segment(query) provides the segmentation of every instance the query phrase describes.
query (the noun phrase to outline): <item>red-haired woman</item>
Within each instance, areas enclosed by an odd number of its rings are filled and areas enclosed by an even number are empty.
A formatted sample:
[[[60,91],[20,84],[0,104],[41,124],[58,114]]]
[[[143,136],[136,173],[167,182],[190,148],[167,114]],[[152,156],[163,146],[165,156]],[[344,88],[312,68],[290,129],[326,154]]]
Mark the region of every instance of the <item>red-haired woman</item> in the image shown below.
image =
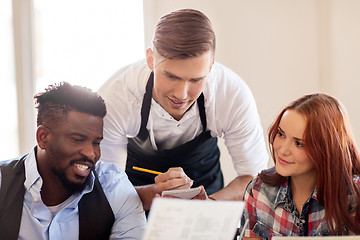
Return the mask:
[[[272,236],[316,236],[360,234],[360,158],[359,151],[352,136],[346,112],[338,100],[331,96],[319,93],[304,96],[293,102],[283,109],[269,130],[269,144],[275,167],[261,172],[248,186],[243,199],[246,203],[242,223],[249,221],[244,236],[252,238],[271,239]]]

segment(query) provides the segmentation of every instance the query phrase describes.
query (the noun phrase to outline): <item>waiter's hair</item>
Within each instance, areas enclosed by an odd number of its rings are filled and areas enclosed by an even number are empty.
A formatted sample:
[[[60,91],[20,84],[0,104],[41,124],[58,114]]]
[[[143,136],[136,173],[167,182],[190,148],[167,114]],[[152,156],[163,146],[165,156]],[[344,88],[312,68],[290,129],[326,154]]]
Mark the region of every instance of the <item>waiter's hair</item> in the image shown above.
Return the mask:
[[[58,84],[50,85],[45,89],[45,92],[40,92],[34,96],[36,107],[38,111],[37,120],[37,126],[42,125],[49,127],[52,124],[56,124],[60,121],[66,120],[69,112],[73,111],[85,113],[95,116],[99,116],[103,118],[106,114],[106,108],[105,103],[102,97],[93,92],[89,89],[81,86],[72,85],[66,82],[62,82]]]
[[[359,150],[352,135],[347,114],[345,109],[337,99],[329,95],[322,93],[317,93],[304,96],[296,100],[283,109],[269,129],[268,139],[273,160],[276,165],[273,143],[279,131],[278,129],[282,117],[286,111],[290,110],[295,111],[303,116],[306,122],[303,139],[305,152],[314,164],[317,176],[317,198],[320,203],[325,209],[325,216],[328,227],[332,234],[343,234],[343,226],[350,230],[356,234],[360,234],[359,221],[360,223],[360,159]],[[262,170],[260,177],[264,183],[274,186],[279,186],[286,178],[276,173],[272,174]],[[352,210],[350,206],[355,207]],[[347,197],[352,194],[351,198]]]
[[[156,26],[153,39],[153,45],[161,56],[167,59],[184,59],[199,56],[211,50],[213,56],[215,53],[215,34],[213,30],[212,25],[208,17],[198,10],[190,9],[180,9],[163,16],[159,21]]]

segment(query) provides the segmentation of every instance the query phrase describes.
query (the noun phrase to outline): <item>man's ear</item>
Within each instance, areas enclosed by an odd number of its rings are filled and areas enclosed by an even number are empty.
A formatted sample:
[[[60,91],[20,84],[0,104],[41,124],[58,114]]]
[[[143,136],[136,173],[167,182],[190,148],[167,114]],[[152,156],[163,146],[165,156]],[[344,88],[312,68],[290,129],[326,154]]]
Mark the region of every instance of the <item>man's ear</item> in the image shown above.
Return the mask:
[[[42,149],[45,149],[50,136],[50,129],[42,125],[40,125],[37,129],[36,134],[36,138],[38,146]]]
[[[154,68],[154,54],[151,48],[148,48],[146,51],[146,59],[147,65],[152,72]]]

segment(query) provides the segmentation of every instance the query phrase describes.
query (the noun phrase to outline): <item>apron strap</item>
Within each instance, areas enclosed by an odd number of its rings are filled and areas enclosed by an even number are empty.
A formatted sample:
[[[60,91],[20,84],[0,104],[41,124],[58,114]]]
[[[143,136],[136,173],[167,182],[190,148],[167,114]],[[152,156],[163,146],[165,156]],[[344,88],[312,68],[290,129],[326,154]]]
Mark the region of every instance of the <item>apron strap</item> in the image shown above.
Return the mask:
[[[147,131],[146,127],[148,120],[150,110],[152,95],[153,83],[154,75],[152,71],[151,73],[146,86],[146,90],[142,104],[141,111],[141,123],[140,130],[138,136],[141,140],[145,141],[148,135],[148,131]]]
[[[207,123],[205,109],[204,97],[203,93],[201,93],[197,100],[197,102],[199,110],[200,117],[202,124],[203,128],[203,132],[205,132],[207,127]]]

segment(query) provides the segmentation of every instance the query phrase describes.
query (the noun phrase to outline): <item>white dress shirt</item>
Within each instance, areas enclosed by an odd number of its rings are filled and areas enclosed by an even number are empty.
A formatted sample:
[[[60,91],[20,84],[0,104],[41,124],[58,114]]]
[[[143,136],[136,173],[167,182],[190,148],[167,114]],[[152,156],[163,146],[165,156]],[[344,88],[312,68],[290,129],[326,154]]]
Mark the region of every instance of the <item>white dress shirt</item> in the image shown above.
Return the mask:
[[[223,137],[238,175],[255,175],[267,166],[268,158],[261,123],[254,98],[249,88],[243,80],[232,71],[216,61],[206,80],[206,85],[203,92],[205,100],[205,109],[208,129],[213,137]],[[101,160],[107,162],[115,162],[124,167],[126,162],[128,137],[133,137],[137,135],[140,129],[141,119],[140,113],[146,85],[151,72],[144,59],[133,64],[124,67],[119,70],[107,81],[101,86],[98,92],[104,98],[107,108],[107,114],[104,119],[104,139],[101,144],[102,155]],[[154,149],[170,149],[185,143],[191,140],[202,132],[202,127],[197,104],[192,106],[178,122],[171,116],[153,99],[152,100],[147,126]]]

